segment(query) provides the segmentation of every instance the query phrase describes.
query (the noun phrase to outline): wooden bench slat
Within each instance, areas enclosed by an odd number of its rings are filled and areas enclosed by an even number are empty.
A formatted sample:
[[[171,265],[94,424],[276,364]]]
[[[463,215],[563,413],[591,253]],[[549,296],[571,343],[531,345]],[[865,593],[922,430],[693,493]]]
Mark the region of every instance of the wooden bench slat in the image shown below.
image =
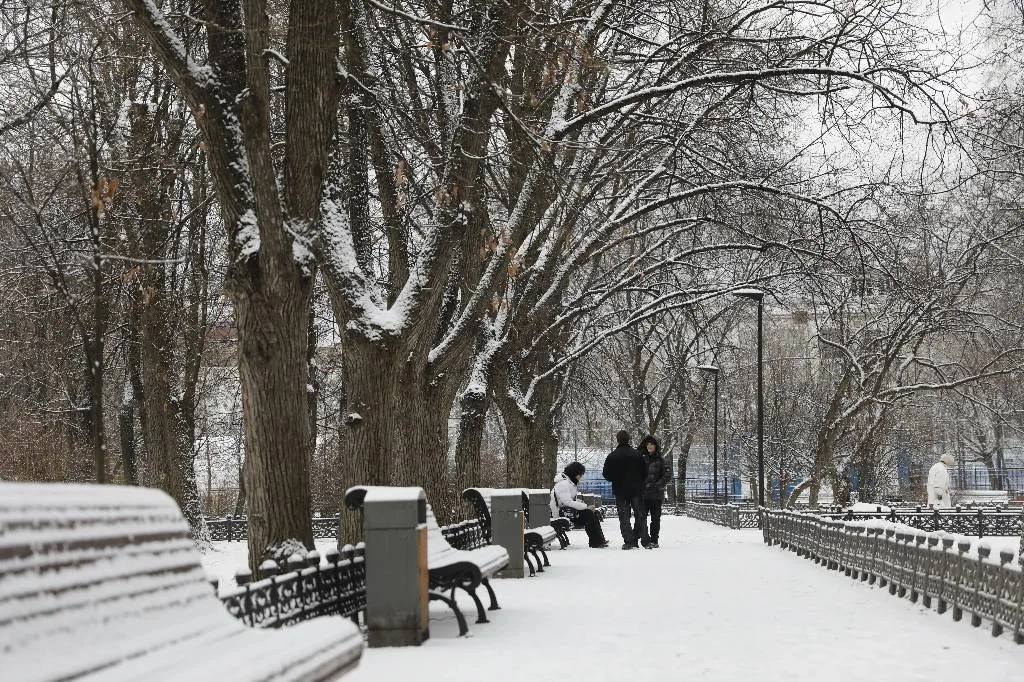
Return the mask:
[[[106,610],[108,602],[115,602],[126,597],[142,600],[152,594],[155,600],[163,599],[169,603],[179,600],[173,592],[186,587],[189,594],[212,592],[212,587],[204,581],[205,573],[201,568],[183,564],[174,572],[163,570],[148,572],[120,568],[110,578],[97,578],[93,576],[91,581],[76,576],[62,583],[57,583],[32,593],[27,585],[21,584],[19,593],[5,594],[0,603],[3,609],[0,619],[0,626],[13,620],[27,618],[41,618],[52,613],[60,618],[61,613],[80,607],[87,607]]]
[[[242,638],[236,632],[217,637],[206,636],[183,643],[171,649],[158,650],[142,659],[134,659],[90,677],[90,682],[123,682],[127,680],[145,680],[149,682],[168,682],[181,680],[181,657],[186,656],[202,661],[202,679],[268,681],[281,682],[286,680],[331,679],[354,666],[358,660],[363,638],[357,629],[337,627],[346,624],[335,619],[319,619],[288,628],[273,631],[259,630],[248,631]]]
[[[19,682],[76,679],[119,681],[144,679],[148,682],[177,679],[272,680],[326,680],[357,663],[362,651],[362,636],[354,625],[339,617],[327,617],[282,630],[264,631],[250,629],[230,615],[213,593],[181,513],[171,499],[160,491],[116,486],[96,486],[0,484],[0,653],[4,675],[16,673]]]

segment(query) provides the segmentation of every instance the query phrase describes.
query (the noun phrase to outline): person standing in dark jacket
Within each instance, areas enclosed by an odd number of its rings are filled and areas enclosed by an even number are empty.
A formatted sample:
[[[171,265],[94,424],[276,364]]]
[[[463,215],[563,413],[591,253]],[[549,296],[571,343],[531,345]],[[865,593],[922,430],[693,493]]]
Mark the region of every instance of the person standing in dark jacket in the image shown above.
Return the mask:
[[[643,512],[642,519],[638,518],[633,530],[636,534],[642,525],[646,526],[648,514],[650,515],[649,535],[651,548],[658,548],[661,520],[662,506],[666,488],[671,480],[671,473],[663,457],[658,439],[652,435],[648,435],[640,442],[639,451],[646,461],[646,476],[642,493],[643,501]]]
[[[621,532],[624,543],[622,549],[627,550],[636,548],[639,539],[644,548],[650,548],[650,540],[644,519],[642,494],[647,473],[647,466],[643,457],[629,445],[629,434],[625,431],[618,431],[617,436],[618,445],[605,460],[602,476],[612,484],[612,491],[615,497]],[[630,522],[631,511],[636,522],[635,528]]]

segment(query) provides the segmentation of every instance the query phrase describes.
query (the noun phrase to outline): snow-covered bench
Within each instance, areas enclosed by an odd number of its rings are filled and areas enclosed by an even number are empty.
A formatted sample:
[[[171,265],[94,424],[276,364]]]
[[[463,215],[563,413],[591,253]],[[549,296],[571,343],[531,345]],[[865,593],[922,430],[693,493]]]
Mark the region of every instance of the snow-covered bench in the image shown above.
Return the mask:
[[[499,610],[499,604],[488,580],[509,564],[508,552],[502,547],[490,545],[470,550],[459,550],[452,547],[444,535],[428,502],[426,508],[427,542],[427,564],[429,580],[429,598],[446,604],[455,612],[461,636],[468,632],[466,621],[454,598],[456,589],[461,589],[473,599],[478,615],[477,623],[489,622],[482,602],[476,592],[477,588],[482,585],[489,595],[489,610]],[[348,489],[345,499],[346,506],[351,510],[361,510],[368,488],[359,486]],[[367,570],[371,571],[375,568],[370,565]],[[445,597],[444,592],[451,592]]]
[[[363,649],[363,638],[357,627],[341,617],[324,617],[279,630],[250,629],[229,614],[207,580],[186,522],[172,499],[159,490],[120,486],[0,483],[0,677],[20,682],[68,680],[110,681],[225,680],[240,681],[333,680],[357,664]]]
[[[528,526],[524,528],[523,536],[524,542],[524,557],[531,576],[544,571],[544,566],[551,566],[545,548],[560,537],[557,532],[551,525],[533,527]],[[467,488],[462,494],[464,499],[471,505],[476,515],[485,529],[485,533],[489,535],[491,526],[491,494],[500,489],[488,488]],[[521,495],[523,500],[524,518],[528,519],[529,507],[529,495],[521,489],[514,489]],[[533,554],[533,560],[529,557]]]
[[[546,522],[553,529],[561,549],[565,549],[570,543],[568,532],[572,527],[572,522],[568,519],[560,516],[552,518],[550,507],[551,489],[523,489],[524,499],[524,512],[527,527],[544,527]],[[531,504],[530,496],[539,496],[543,503],[538,508]],[[537,513],[534,518],[532,508]]]

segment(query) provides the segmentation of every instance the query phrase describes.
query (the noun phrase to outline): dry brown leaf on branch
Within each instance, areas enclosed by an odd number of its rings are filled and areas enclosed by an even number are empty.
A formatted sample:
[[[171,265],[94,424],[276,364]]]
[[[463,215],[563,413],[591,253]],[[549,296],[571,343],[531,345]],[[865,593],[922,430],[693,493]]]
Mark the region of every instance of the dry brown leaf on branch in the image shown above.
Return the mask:
[[[395,177],[395,181],[396,187],[404,187],[407,182],[407,176],[408,164],[404,158],[399,160],[396,168]]]

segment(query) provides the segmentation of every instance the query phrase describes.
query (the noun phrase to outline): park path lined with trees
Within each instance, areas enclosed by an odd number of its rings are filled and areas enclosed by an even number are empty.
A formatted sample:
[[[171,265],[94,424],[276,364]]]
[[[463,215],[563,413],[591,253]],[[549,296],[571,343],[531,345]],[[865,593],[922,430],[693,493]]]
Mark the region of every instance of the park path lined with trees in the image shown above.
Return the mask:
[[[880,496],[899,456],[957,446],[996,473],[1020,429],[1017,389],[1024,344],[1019,292],[1022,239],[1017,213],[1020,154],[1016,78],[980,88],[963,60],[976,53],[987,73],[1019,73],[1016,5],[991,2],[963,36],[942,31],[928,9],[884,1],[809,5],[797,0],[618,2],[613,0],[426,2],[107,1],[87,4],[6,2],[0,10],[0,268],[4,290],[0,477],[16,480],[90,480],[161,486],[178,501],[201,544],[217,487],[229,490],[231,511],[247,513],[251,562],[312,546],[312,512],[339,512],[342,491],[351,484],[422,485],[445,520],[468,483],[547,487],[569,442],[603,450],[615,429],[658,433],[682,478],[708,438],[711,380],[694,366],[721,366],[723,439],[735,474],[753,476],[751,311],[728,294],[749,285],[768,291],[767,477],[849,497],[856,478],[862,499]],[[351,514],[338,535],[355,535]]]

